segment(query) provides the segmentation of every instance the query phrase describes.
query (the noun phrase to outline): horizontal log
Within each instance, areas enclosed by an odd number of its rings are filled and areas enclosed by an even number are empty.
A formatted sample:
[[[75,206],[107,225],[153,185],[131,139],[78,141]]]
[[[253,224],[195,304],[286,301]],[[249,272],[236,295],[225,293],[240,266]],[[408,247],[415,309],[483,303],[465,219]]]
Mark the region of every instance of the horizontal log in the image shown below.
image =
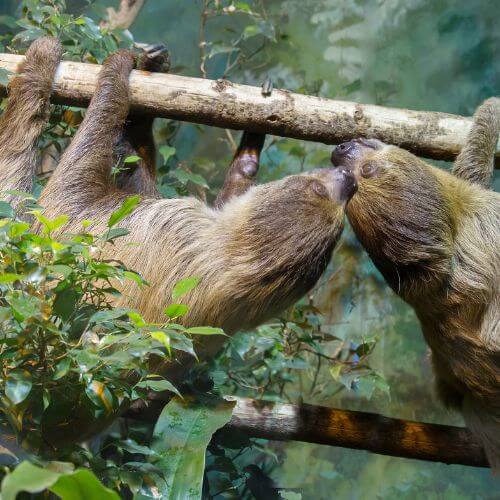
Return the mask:
[[[154,74],[142,71],[134,71],[130,78],[132,110],[163,117],[227,128],[250,131],[331,144],[336,144],[357,137],[377,138],[385,142],[398,145],[424,157],[449,160],[457,155],[464,143],[472,122],[470,118],[437,112],[415,111],[321,98],[294,93],[284,90],[274,90],[270,96],[263,96],[261,88],[231,83],[226,80],[211,80],[167,74]],[[100,66],[66,61],[61,63],[56,76],[53,102],[83,107],[87,105],[95,89]],[[14,73],[24,56],[8,54],[0,54],[0,67]]]
[[[344,410],[305,404],[300,405],[279,403],[235,397],[228,398],[237,401],[232,418],[226,427],[240,430],[252,437],[283,441],[291,440],[370,451],[379,454],[451,464],[459,464],[480,467],[489,467],[482,447],[466,428],[417,422],[391,418],[372,413]],[[165,402],[153,399],[147,406],[135,403],[127,413],[127,417],[153,422],[157,419]]]

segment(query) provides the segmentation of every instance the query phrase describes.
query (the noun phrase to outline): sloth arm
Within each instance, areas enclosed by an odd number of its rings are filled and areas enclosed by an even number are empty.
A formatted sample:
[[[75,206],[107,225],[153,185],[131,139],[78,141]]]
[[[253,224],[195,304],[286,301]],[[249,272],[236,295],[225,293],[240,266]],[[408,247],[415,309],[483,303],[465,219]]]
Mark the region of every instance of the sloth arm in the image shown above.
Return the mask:
[[[99,75],[98,84],[84,119],[71,143],[63,155],[47,186],[42,193],[41,204],[52,209],[58,209],[64,213],[80,213],[82,208],[102,198],[112,190],[111,170],[113,165],[113,151],[123,132],[124,124],[129,112],[129,76],[134,66],[135,56],[130,50],[120,50],[107,58]]]
[[[152,198],[161,198],[156,182],[156,149],[153,134],[153,128],[154,116],[135,113],[129,116],[125,124],[124,130],[115,151],[116,159],[118,163],[128,156],[138,156],[142,159],[134,164],[121,165],[123,170],[116,176],[116,184],[118,188],[127,192],[136,193]],[[159,44],[141,45],[142,53],[139,57],[137,64],[137,70],[155,73],[168,73],[170,66],[170,56],[166,46]]]
[[[222,208],[227,201],[234,197],[240,196],[246,192],[255,182],[259,167],[260,155],[265,139],[265,134],[252,133],[244,131],[239,146],[227,171],[224,183],[214,203],[215,208]]]
[[[44,37],[33,42],[26,54],[26,58],[19,69],[20,73],[13,78],[9,86],[9,99],[5,110],[0,119],[0,185],[3,190],[18,190],[27,192],[31,191],[38,157],[37,142],[47,122],[49,114],[50,98],[54,76],[62,55],[62,48],[57,39],[50,37]]]
[[[452,173],[458,177],[471,182],[476,183],[486,188],[490,187],[494,167],[495,155],[500,129],[500,98],[493,97],[483,102],[477,109],[473,118],[473,124],[467,138],[466,143],[457,157],[453,166]]]

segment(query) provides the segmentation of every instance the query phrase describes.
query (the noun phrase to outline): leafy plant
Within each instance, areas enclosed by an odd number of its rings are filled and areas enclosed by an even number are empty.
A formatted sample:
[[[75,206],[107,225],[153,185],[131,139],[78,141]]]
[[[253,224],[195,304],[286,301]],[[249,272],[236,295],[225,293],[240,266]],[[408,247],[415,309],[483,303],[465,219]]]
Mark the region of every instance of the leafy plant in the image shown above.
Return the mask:
[[[96,236],[87,231],[91,222],[84,223],[79,234],[57,234],[68,220],[64,215],[50,221],[37,210],[31,211],[43,229],[38,233],[31,232],[29,224],[16,218],[0,219],[0,369],[2,373],[0,391],[4,415],[14,429],[36,447],[40,447],[56,427],[70,423],[71,415],[62,411],[62,405],[75,405],[90,421],[116,413],[126,402],[138,398],[148,390],[176,390],[168,381],[150,375],[147,359],[152,355],[171,360],[178,349],[195,355],[189,335],[205,332],[185,329],[166,315],[164,324],[149,324],[134,310],[113,308],[112,301],[119,293],[116,284],[130,279],[140,287],[148,286],[142,277],[118,263],[100,258],[104,246],[113,244],[114,240],[128,233],[115,225],[132,211],[138,201],[137,197],[130,197],[109,219],[109,228],[104,234]]]

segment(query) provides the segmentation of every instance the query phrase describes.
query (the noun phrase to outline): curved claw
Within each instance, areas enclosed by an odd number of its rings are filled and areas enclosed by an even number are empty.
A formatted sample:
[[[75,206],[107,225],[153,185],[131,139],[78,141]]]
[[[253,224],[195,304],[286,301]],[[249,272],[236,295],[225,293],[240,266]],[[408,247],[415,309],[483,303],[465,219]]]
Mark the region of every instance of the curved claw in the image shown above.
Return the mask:
[[[151,44],[135,43],[135,46],[142,51],[137,67],[141,70],[155,72],[167,73],[170,68],[170,55],[167,47],[163,44]]]

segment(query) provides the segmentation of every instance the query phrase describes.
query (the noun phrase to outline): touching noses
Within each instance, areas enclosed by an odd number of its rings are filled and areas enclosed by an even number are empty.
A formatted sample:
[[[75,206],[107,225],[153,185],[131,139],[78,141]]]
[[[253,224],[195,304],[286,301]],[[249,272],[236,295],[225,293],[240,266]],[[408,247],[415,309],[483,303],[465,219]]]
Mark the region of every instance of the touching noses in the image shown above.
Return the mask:
[[[337,197],[340,202],[347,202],[354,195],[358,188],[358,185],[354,175],[351,171],[344,168],[338,168],[332,170],[332,174],[334,179],[335,188]]]
[[[331,155],[331,160],[334,166],[339,166],[346,162],[344,161],[347,159],[353,158],[356,148],[357,142],[353,140],[346,142],[342,143],[335,147]]]

